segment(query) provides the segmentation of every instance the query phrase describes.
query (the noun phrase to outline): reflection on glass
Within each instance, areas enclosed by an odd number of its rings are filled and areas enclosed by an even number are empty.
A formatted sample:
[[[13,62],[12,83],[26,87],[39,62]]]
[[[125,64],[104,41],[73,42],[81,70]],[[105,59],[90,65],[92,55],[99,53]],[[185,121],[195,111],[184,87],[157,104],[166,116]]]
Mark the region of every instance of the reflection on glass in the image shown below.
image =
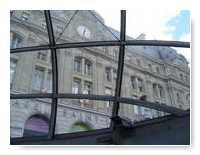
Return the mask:
[[[88,94],[105,95],[106,88],[115,89],[117,73],[117,59],[111,55],[114,47],[107,47],[107,53],[103,52],[102,48],[96,47],[91,47],[89,48],[78,48],[66,49],[58,50],[57,54],[58,62],[58,68],[59,92],[62,93]]]

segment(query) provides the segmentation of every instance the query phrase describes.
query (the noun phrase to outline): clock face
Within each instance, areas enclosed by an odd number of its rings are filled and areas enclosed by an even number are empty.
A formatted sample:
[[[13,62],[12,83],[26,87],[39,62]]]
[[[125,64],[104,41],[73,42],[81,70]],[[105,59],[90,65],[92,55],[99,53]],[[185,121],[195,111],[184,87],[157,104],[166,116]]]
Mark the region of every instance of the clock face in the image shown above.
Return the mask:
[[[90,36],[90,31],[87,27],[83,26],[78,26],[77,30],[80,35],[86,38],[89,38]]]

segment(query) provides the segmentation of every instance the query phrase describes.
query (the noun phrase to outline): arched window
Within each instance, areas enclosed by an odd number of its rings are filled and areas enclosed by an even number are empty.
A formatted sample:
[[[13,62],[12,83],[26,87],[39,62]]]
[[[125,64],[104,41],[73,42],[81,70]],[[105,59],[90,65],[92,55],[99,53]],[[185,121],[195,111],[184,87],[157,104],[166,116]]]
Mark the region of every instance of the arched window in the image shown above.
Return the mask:
[[[91,130],[89,126],[84,123],[77,123],[75,124],[70,128],[69,132],[78,132]]]
[[[47,135],[49,128],[49,121],[47,117],[43,115],[36,115],[32,116],[26,121],[24,129],[24,137],[35,136],[42,136]]]

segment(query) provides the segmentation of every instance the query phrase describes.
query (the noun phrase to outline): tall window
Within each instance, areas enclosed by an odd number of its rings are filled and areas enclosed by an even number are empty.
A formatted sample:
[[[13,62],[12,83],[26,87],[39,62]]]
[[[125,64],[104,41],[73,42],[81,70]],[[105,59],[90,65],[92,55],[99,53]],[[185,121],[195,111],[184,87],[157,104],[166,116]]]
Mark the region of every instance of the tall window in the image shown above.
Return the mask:
[[[10,46],[10,48],[19,48],[21,44],[22,40],[22,37],[16,34],[13,34],[13,36]]]
[[[148,64],[149,70],[152,71],[152,65],[150,64]]]
[[[45,61],[47,60],[47,51],[39,51],[37,54],[37,59]]]
[[[118,58],[119,53],[118,50],[114,49],[113,52],[113,56],[116,58]]]
[[[156,72],[159,73],[160,73],[160,71],[159,67],[156,67]]]
[[[153,92],[155,97],[158,97],[157,86],[157,84],[153,84]]]
[[[74,64],[74,71],[81,72],[81,63],[82,59],[79,57],[75,57]]]
[[[161,98],[165,98],[164,93],[164,88],[162,86],[158,85],[158,90],[160,97]]]
[[[163,86],[162,86],[159,84],[153,84],[153,92],[155,97],[164,98],[165,98],[165,95]]]
[[[137,66],[141,67],[141,63],[140,59],[136,59],[136,62]]]
[[[183,74],[180,74],[180,75],[181,80],[185,80],[183,78]]]
[[[181,97],[179,93],[176,94],[177,98],[177,102],[182,102],[182,101]]]
[[[105,78],[106,82],[111,82],[111,69],[109,68],[105,68]]]
[[[72,93],[77,94],[81,93],[80,92],[80,80],[75,78],[73,82]]]
[[[84,88],[83,93],[86,94],[91,94],[91,83],[87,82],[84,83]]]
[[[108,88],[105,89],[105,94],[108,95],[112,95],[112,89]],[[109,108],[111,107],[111,102],[110,101],[106,101],[106,107]]]
[[[187,94],[186,97],[186,103],[189,104],[190,104],[190,94]]]
[[[131,76],[131,80],[130,83],[131,81],[131,86],[132,90],[135,90],[136,88],[136,77],[135,76]]]
[[[46,86],[45,88],[50,92],[52,91],[52,71],[49,70],[47,75]]]
[[[32,88],[36,90],[42,90],[44,77],[44,71],[45,69],[41,67],[36,67],[35,70],[32,83]]]
[[[12,84],[14,80],[14,77],[16,72],[16,68],[18,60],[16,59],[11,58],[10,61],[10,83]]]
[[[142,79],[138,79],[138,88],[140,92],[144,92],[143,80]]]
[[[85,67],[84,65],[85,70],[85,74],[90,75],[93,73],[91,71],[93,70],[91,69],[92,63],[90,61],[86,60],[85,61]]]

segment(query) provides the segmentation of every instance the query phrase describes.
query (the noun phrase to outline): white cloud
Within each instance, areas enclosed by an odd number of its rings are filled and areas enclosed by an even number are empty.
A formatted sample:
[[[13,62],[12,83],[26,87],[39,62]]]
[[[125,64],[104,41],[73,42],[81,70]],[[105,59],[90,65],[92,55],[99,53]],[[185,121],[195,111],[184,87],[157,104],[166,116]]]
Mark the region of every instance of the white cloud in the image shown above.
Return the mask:
[[[146,39],[153,40],[153,39],[162,40],[172,40],[172,34],[165,34],[166,30],[172,31],[175,30],[175,27],[166,25],[167,21],[168,21],[173,17],[179,14],[181,12],[178,10],[166,10],[146,9],[138,9],[134,8],[131,10],[127,10],[126,14],[127,16],[126,20],[127,22],[126,26],[127,30],[127,35],[132,36],[134,39],[142,33],[146,34]],[[120,11],[118,10],[96,10],[105,20],[106,25],[108,25],[118,30],[120,29]]]
[[[167,23],[170,19],[174,17],[180,13],[180,10],[168,10],[162,9],[164,10],[148,9],[137,9],[133,8],[132,10],[127,10],[126,14],[127,18],[126,19],[127,23],[126,25],[127,31],[127,35],[132,36],[134,39],[142,33],[146,34],[146,39],[149,40],[157,39],[158,40],[173,40],[173,35],[171,34],[167,34],[164,32],[173,32],[176,28],[177,27],[167,25]],[[97,10],[97,11],[105,20],[106,25],[108,25],[118,30],[120,29],[120,11],[118,10],[108,10],[110,11],[104,10]],[[185,56],[190,63],[191,59],[191,53],[190,49],[186,48],[174,48],[176,49],[178,53],[180,53]],[[180,36],[180,41],[190,41],[190,34],[182,34],[181,38]]]

